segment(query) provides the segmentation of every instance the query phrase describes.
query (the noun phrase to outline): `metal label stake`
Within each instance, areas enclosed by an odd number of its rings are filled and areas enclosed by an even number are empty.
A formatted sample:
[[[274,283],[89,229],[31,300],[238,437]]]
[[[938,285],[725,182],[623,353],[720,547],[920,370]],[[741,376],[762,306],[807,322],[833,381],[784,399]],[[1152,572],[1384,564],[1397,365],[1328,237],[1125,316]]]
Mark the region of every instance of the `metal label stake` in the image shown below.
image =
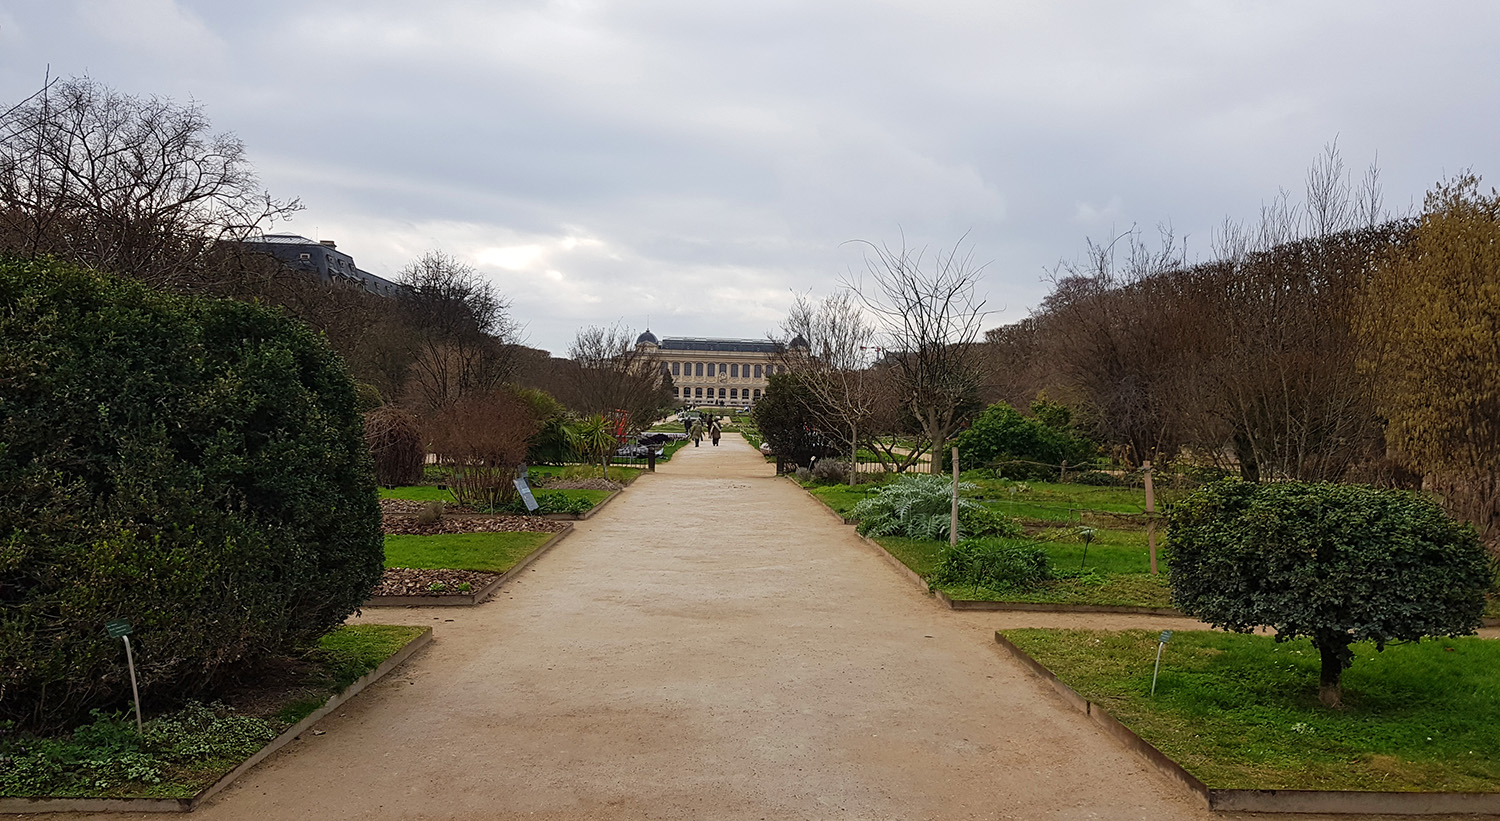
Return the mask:
[[[1158,651],[1156,659],[1151,690],[1151,695],[1154,697],[1162,652],[1166,644],[1170,639],[1172,634],[1172,630],[1164,630],[1160,635],[1159,640]]]
[[[106,631],[109,636],[123,639],[125,646],[134,702],[135,717],[137,722],[138,734],[144,735],[142,718],[136,673],[133,662],[133,654],[129,635],[132,631],[132,624],[127,620],[121,619],[109,621],[106,625]]]

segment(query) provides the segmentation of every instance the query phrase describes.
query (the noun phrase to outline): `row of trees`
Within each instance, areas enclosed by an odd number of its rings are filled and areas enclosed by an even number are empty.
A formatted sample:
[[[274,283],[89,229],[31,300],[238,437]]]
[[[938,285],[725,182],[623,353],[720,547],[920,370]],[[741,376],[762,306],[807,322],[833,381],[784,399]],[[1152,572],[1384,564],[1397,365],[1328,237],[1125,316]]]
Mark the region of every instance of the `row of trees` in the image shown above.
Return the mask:
[[[1042,391],[1075,407],[1089,433],[1127,461],[1184,459],[1237,471],[1245,478],[1352,481],[1440,490],[1451,513],[1474,522],[1492,543],[1499,531],[1500,395],[1500,300],[1497,287],[1500,196],[1481,194],[1476,177],[1465,175],[1434,188],[1419,217],[1390,219],[1381,213],[1373,169],[1362,186],[1349,185],[1336,151],[1331,148],[1309,174],[1306,201],[1298,211],[1284,194],[1267,208],[1253,231],[1229,224],[1218,234],[1214,259],[1190,264],[1168,231],[1154,249],[1131,232],[1106,245],[1091,245],[1087,263],[1059,267],[1050,296],[1028,319],[987,333],[994,381],[987,397],[1023,404]]]

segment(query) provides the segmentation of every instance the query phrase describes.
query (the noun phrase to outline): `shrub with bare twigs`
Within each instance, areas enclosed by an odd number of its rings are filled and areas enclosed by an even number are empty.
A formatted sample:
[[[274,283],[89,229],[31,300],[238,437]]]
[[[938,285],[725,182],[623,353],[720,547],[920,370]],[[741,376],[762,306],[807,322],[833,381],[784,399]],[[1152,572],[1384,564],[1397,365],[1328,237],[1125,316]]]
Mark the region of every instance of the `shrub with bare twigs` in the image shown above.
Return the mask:
[[[373,458],[377,482],[387,487],[416,484],[422,479],[425,450],[417,420],[411,413],[387,404],[364,414],[366,441]]]
[[[464,398],[434,415],[426,426],[433,451],[451,470],[450,488],[460,504],[478,509],[489,509],[507,502],[517,494],[513,483],[518,468],[525,460],[529,438],[538,430],[538,424],[526,402],[507,388],[492,392]]]

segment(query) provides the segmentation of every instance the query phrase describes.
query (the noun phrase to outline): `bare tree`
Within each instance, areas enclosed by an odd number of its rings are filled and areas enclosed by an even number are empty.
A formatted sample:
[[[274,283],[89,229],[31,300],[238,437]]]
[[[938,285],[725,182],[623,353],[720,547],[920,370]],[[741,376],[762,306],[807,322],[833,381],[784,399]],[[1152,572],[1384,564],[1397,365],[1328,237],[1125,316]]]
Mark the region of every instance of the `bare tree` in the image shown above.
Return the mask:
[[[569,408],[582,414],[605,414],[617,410],[627,411],[634,429],[650,426],[656,414],[669,400],[664,387],[664,369],[655,351],[637,346],[630,329],[618,324],[610,327],[589,326],[580,330],[569,348],[569,355],[575,367],[570,372],[571,378],[562,398]]]
[[[221,240],[241,240],[300,209],[298,201],[275,200],[260,188],[241,141],[231,133],[214,134],[200,104],[124,95],[86,77],[46,83],[40,91],[0,115],[0,249],[27,255],[49,254],[103,270],[134,276],[159,286],[190,287],[203,277],[206,257]]]
[[[816,304],[805,295],[797,295],[787,318],[782,324],[783,340],[778,340],[779,358],[787,369],[800,374],[807,389],[814,399],[813,407],[823,418],[818,421],[825,430],[847,432],[850,459],[849,484],[856,484],[860,432],[871,433],[869,422],[878,404],[877,379],[866,380],[867,362],[878,355],[878,346],[874,345],[876,329],[865,317],[858,301],[849,290],[834,293]]]
[[[912,248],[859,241],[867,248],[865,271],[868,281],[861,277],[844,282],[864,307],[876,316],[888,345],[887,359],[893,371],[894,385],[901,402],[916,419],[933,451],[932,472],[940,472],[944,444],[963,422],[966,414],[978,408],[983,375],[982,327],[985,317],[984,300],[975,293],[984,266],[974,263],[972,250],[965,250],[963,238],[951,248],[928,256],[925,248]]]
[[[518,329],[506,312],[510,304],[474,268],[440,251],[430,251],[403,269],[397,278],[404,287],[399,297],[403,320],[413,334],[412,379],[414,391],[428,409],[443,409],[467,395],[489,393],[508,380],[514,367],[513,343]]]

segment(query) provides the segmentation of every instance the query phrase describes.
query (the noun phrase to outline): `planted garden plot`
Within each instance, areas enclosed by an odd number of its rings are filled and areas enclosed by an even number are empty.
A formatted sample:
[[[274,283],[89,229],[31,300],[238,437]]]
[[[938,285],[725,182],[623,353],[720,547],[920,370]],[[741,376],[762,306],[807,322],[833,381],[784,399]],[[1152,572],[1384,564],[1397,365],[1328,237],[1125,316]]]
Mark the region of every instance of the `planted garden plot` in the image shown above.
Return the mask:
[[[1152,576],[1142,490],[1137,489],[1049,483],[1020,483],[967,474],[963,478],[965,497],[984,511],[1016,525],[984,534],[984,514],[974,518],[977,527],[960,525],[960,535],[981,534],[960,548],[961,555],[951,557],[945,528],[939,538],[918,538],[892,533],[882,535],[868,526],[868,513],[855,508],[880,493],[887,483],[806,485],[809,492],[841,516],[869,532],[874,541],[929,583],[932,588],[955,602],[1006,602],[1022,604],[1170,609],[1170,592],[1162,572]],[[935,507],[947,509],[941,491],[932,501]],[[1041,572],[1024,572],[1017,564],[1036,568],[1045,559]],[[1159,570],[1165,570],[1165,559],[1159,559]]]

